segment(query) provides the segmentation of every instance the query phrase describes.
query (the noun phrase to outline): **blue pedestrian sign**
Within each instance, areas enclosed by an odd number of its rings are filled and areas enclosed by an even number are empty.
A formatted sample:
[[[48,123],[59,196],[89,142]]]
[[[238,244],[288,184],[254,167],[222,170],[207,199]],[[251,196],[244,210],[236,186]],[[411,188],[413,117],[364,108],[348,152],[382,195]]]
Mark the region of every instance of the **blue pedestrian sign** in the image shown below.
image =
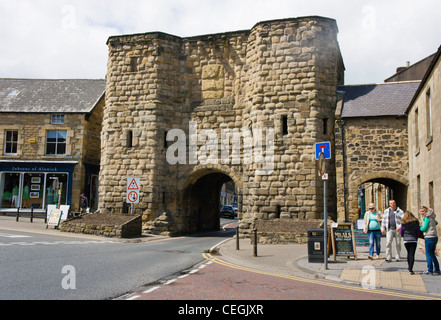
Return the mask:
[[[325,157],[325,159],[331,159],[331,143],[329,142],[321,142],[323,143],[319,143],[315,144],[315,156],[316,160],[319,160],[320,153],[324,153]]]

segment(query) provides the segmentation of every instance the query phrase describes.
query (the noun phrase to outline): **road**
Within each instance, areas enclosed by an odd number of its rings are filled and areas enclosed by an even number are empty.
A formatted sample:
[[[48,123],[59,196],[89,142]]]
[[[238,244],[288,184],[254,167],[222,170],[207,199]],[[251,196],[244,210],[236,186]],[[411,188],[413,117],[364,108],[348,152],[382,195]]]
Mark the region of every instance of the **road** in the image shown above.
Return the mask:
[[[232,230],[196,236],[175,238],[161,241],[134,243],[119,242],[100,238],[96,239],[72,237],[67,234],[54,235],[6,230],[2,229],[0,224],[0,300],[102,300],[116,298],[146,284],[153,283],[191,268],[203,260],[202,253],[221,241],[233,236]]]

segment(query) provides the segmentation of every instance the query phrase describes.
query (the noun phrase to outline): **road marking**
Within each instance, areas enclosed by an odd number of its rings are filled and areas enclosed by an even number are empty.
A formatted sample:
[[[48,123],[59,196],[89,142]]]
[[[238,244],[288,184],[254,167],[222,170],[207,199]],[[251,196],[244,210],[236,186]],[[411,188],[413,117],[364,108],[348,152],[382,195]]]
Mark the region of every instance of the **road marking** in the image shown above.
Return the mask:
[[[142,296],[136,295],[127,299],[125,300],[135,300],[141,297]]]
[[[191,271],[190,270],[189,274],[193,274],[198,272],[200,270],[196,269],[195,269]]]
[[[165,285],[169,285],[175,282],[177,279],[171,279],[173,280],[168,280],[168,281],[163,284]]]
[[[214,258],[211,254],[203,253],[202,255],[205,259],[221,265],[236,269],[255,273],[260,274],[283,278],[305,283],[310,283],[325,286],[367,293],[385,295],[410,299],[425,300],[441,300],[440,298],[425,296],[415,295],[403,293],[369,289],[360,288],[347,285],[328,282],[318,280],[308,279],[295,276],[286,275],[263,271],[246,267],[241,266],[222,260],[218,258]]]
[[[151,293],[161,288],[157,286],[158,287],[154,287],[147,290],[142,293],[146,294]]]
[[[77,245],[98,244],[110,244],[118,243],[120,242],[112,241],[59,241],[51,242],[41,241],[38,241],[34,242],[16,242],[4,243],[0,243],[0,246],[26,246],[45,245],[49,246],[64,245]]]
[[[13,238],[31,238],[31,236],[19,235],[10,234],[6,233],[0,233],[0,237]]]

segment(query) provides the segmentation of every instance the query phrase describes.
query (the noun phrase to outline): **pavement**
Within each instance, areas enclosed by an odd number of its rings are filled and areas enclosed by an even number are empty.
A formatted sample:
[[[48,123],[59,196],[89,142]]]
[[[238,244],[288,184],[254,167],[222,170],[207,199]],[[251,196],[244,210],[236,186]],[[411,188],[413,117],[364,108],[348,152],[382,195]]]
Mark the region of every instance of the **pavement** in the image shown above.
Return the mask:
[[[382,237],[380,258],[372,260],[368,259],[368,247],[356,247],[357,258],[337,256],[335,261],[332,255],[328,260],[327,270],[324,263],[310,263],[308,257],[308,249],[307,244],[268,245],[257,244],[257,257],[254,256],[254,246],[249,239],[239,239],[239,250],[236,250],[236,239],[232,239],[223,243],[217,248],[222,259],[246,267],[279,274],[290,275],[313,279],[320,279],[362,286],[367,289],[389,289],[403,291],[415,294],[429,294],[441,299],[441,276],[426,275],[420,274],[427,270],[426,258],[419,245],[415,256],[414,275],[409,274],[407,264],[407,252],[403,244],[399,263],[394,260],[386,262],[385,257],[386,239]],[[395,254],[395,247],[392,252]]]
[[[416,252],[414,269],[415,275],[410,275],[407,269],[407,251],[402,244],[401,261],[386,262],[384,253],[386,247],[385,238],[381,237],[381,253],[379,258],[374,260],[368,259],[368,247],[356,246],[357,258],[337,256],[336,262],[332,256],[328,260],[328,268],[326,269],[324,263],[310,263],[308,257],[308,244],[267,245],[258,243],[256,258],[254,254],[254,246],[249,239],[239,239],[239,250],[236,249],[236,239],[230,239],[219,244],[211,249],[212,254],[218,254],[220,258],[233,264],[276,274],[297,276],[312,279],[319,279],[362,286],[363,288],[376,289],[391,289],[416,294],[429,294],[436,298],[441,298],[441,276],[425,275],[421,274],[427,267],[425,255],[422,250],[423,248],[420,243]],[[4,230],[28,232],[92,239],[109,239],[103,237],[80,234],[64,233],[52,228],[46,229],[46,225],[43,220],[36,219],[30,224],[29,219],[21,218],[19,222],[15,222],[15,217],[0,216],[0,229]],[[143,242],[167,239],[167,237],[144,235],[142,237],[129,239],[111,239],[116,241],[131,242]],[[227,227],[235,227],[234,223]]]

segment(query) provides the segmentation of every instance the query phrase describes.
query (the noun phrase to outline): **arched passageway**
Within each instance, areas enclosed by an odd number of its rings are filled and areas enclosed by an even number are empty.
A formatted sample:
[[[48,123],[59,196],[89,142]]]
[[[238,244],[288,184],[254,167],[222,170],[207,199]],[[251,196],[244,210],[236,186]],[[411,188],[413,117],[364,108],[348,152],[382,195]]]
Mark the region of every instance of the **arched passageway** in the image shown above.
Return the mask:
[[[389,204],[389,200],[395,200],[398,206],[404,211],[407,209],[408,203],[408,186],[401,182],[388,178],[375,178],[366,181],[359,185],[358,190],[358,199],[360,214],[360,218],[362,218],[367,210],[368,203],[374,203],[379,211],[384,212],[384,210],[388,208]]]
[[[221,190],[223,185],[228,182],[233,181],[227,174],[215,171],[213,172],[209,172],[188,185],[185,192],[186,214],[188,218],[188,231],[191,232],[215,231],[220,229],[220,224],[219,215],[221,203],[220,200]]]

